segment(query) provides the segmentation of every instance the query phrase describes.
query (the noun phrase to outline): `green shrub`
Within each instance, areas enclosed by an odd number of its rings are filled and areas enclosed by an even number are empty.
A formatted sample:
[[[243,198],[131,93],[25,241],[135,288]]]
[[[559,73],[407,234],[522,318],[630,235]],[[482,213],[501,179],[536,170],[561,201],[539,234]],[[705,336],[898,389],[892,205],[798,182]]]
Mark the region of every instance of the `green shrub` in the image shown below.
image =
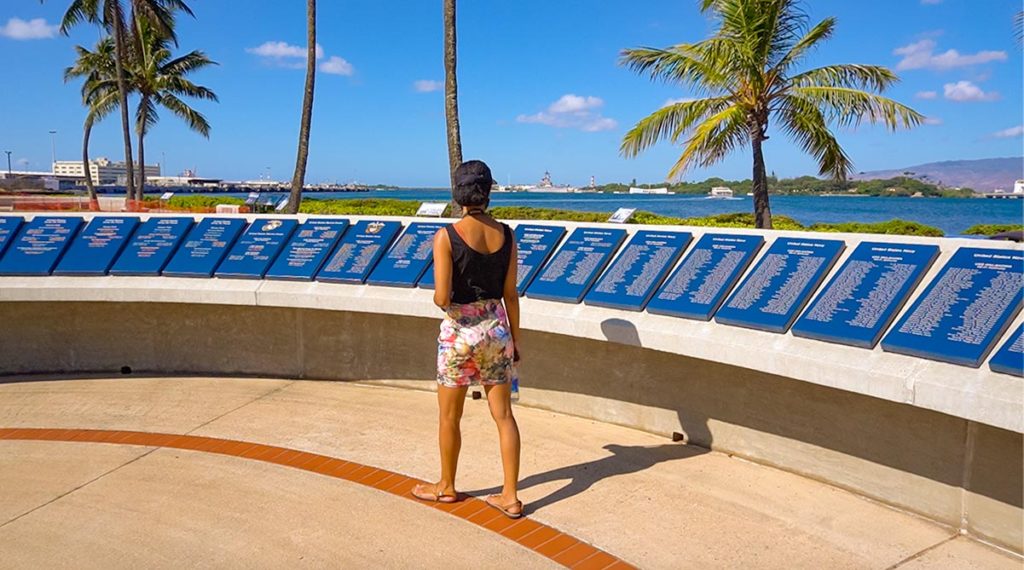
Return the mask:
[[[833,223],[819,223],[811,225],[809,231],[878,234],[905,235],[939,237],[945,236],[942,230],[916,222],[896,219],[884,222],[870,223],[853,222]]]
[[[972,226],[965,231],[964,232],[965,235],[976,235],[991,236],[999,233],[1013,231],[1020,231],[1024,230],[1024,225],[1020,224],[981,224]]]
[[[217,204],[244,205],[244,199],[240,198],[223,196],[182,195],[181,195],[175,195],[166,203],[171,209],[214,208]],[[160,196],[153,196],[154,200]]]
[[[300,206],[300,212],[310,214],[347,215],[405,216],[414,216],[421,202],[392,199],[336,199],[332,200],[304,199]]]
[[[493,208],[489,211],[495,218],[509,220],[551,220],[585,222],[606,222],[611,213],[587,212],[518,206],[502,206]]]
[[[753,213],[731,213],[729,214],[719,214],[710,216],[681,219],[678,223],[682,225],[687,225],[705,227],[755,228],[755,219]],[[777,230],[784,230],[797,231],[805,229],[803,225],[788,216],[778,215],[773,215],[773,228]]]

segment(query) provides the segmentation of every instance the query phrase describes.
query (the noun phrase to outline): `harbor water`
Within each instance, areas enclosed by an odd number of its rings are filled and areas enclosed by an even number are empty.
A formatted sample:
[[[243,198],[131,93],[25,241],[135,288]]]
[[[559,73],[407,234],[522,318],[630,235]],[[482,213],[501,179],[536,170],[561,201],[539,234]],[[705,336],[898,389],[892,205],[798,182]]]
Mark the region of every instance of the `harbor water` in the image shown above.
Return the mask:
[[[789,216],[802,224],[852,222],[881,222],[899,218],[939,228],[948,236],[960,235],[970,226],[978,224],[1020,224],[1024,215],[1024,199],[895,198],[847,196],[789,196],[772,196],[771,205],[773,214]],[[492,194],[492,206],[522,206],[609,213],[623,206],[675,217],[695,217],[738,212],[752,212],[752,198],[714,199],[702,196],[682,195],[644,195],[589,193],[549,193],[520,192]],[[450,194],[444,190],[376,190],[365,192],[310,192],[303,199],[394,199],[428,201],[448,201]],[[210,194],[243,197],[247,194]]]

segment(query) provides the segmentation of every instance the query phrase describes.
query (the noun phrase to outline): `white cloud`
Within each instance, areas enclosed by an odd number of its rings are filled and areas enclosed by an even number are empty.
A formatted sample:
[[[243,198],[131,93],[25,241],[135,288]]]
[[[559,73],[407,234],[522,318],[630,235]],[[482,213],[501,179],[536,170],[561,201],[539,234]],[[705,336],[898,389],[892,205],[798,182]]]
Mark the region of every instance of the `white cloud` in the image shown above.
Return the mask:
[[[265,58],[277,59],[292,58],[304,58],[308,55],[306,47],[302,46],[291,45],[282,41],[267,41],[259,46],[252,48],[246,48],[245,51]],[[324,51],[321,45],[317,43],[316,50],[316,58],[321,59],[324,55]]]
[[[923,124],[928,125],[939,125],[943,124],[942,119],[935,117],[927,117],[923,120]]]
[[[16,40],[26,40],[47,39],[55,37],[59,28],[59,25],[49,25],[44,18],[36,18],[27,21],[14,17],[9,19],[6,25],[0,27],[0,36]]]
[[[689,102],[696,100],[695,98],[683,97],[685,98],[672,98],[668,99],[663,103],[662,108],[666,107],[680,103]]]
[[[1014,127],[1013,127],[996,132],[992,136],[999,138],[1010,138],[1019,137],[1024,135],[1024,125],[1019,125]]]
[[[601,107],[604,101],[599,98],[591,96],[579,96],[572,94],[565,94],[548,108],[549,112],[557,114],[562,113],[578,113]]]
[[[437,91],[442,89],[444,86],[443,82],[435,80],[417,80],[413,82],[413,87],[416,92],[424,93]]]
[[[998,92],[984,92],[981,88],[969,81],[963,80],[955,83],[949,83],[944,85],[944,95],[946,99],[959,102],[980,101],[992,101],[999,98]]]
[[[319,68],[322,73],[333,74],[345,76],[349,76],[353,75],[354,71],[353,65],[343,58],[339,56],[332,56],[324,62],[320,64]]]
[[[927,100],[936,99],[938,95],[936,91],[920,91],[915,94],[915,98],[920,99],[925,99]]]
[[[613,129],[619,124],[614,119],[603,117],[597,110],[605,104],[601,98],[590,96],[580,96],[573,94],[566,94],[550,105],[546,110],[530,115],[522,114],[516,117],[517,122],[523,123],[542,124],[558,128],[569,128],[576,129],[586,132],[595,132]]]
[[[927,69],[946,70],[958,67],[980,64],[995,61],[1004,61],[1008,58],[1005,51],[981,51],[974,54],[962,54],[953,48],[938,54],[934,53],[936,42],[931,39],[923,39],[917,42],[895,49],[893,53],[903,57],[896,66],[897,70]]]

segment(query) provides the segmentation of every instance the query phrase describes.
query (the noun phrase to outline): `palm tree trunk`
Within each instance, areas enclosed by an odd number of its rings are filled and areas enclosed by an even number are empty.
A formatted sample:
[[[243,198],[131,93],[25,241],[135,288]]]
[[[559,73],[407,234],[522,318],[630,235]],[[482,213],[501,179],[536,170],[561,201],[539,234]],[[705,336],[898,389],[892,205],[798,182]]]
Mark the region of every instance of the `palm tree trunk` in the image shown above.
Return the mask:
[[[772,219],[769,202],[766,172],[762,150],[763,135],[761,129],[757,128],[751,137],[754,163],[753,168],[753,184],[752,188],[754,208],[755,227],[762,229],[772,229]]]
[[[126,176],[126,194],[129,200],[134,199],[134,171],[132,155],[130,126],[127,99],[127,83],[124,71],[123,61],[126,54],[123,35],[123,25],[119,1],[112,3],[114,12],[113,24],[113,31],[115,46],[115,69],[117,77],[125,156]]]
[[[454,191],[455,184],[454,175],[456,169],[462,162],[462,150],[458,109],[458,95],[456,65],[457,53],[456,14],[456,0],[443,0],[444,32],[445,101],[445,110],[451,186]],[[458,217],[461,213],[461,208],[456,202],[452,199],[451,215]]]
[[[84,124],[83,149],[83,156],[82,154],[85,180],[90,203],[90,209],[94,209],[98,210],[98,199],[91,174],[89,155],[89,143],[94,120],[91,112],[87,117]]]
[[[316,0],[307,0],[307,65],[304,96],[303,101],[296,165],[292,181],[288,207],[288,212],[294,214],[298,212],[301,201],[308,156],[308,147],[314,94],[316,63]]]
[[[139,176],[136,193],[136,200],[141,202],[144,198],[146,176],[145,173],[145,162],[144,145],[145,127],[147,120],[148,97],[142,97],[139,103],[139,112],[137,128]]]

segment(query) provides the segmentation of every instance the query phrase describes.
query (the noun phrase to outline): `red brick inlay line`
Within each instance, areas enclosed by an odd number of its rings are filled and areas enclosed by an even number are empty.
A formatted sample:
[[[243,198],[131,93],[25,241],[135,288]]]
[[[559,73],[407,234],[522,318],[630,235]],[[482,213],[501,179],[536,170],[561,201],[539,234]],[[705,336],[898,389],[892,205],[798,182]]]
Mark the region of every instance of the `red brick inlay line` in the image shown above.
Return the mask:
[[[469,497],[455,504],[425,503],[414,498],[410,493],[414,486],[425,482],[401,474],[333,457],[252,442],[198,436],[144,432],[83,429],[0,428],[0,440],[31,440],[85,443],[105,443],[181,449],[219,454],[276,464],[341,479],[372,488],[440,510],[513,541],[568,568],[588,570],[615,570],[635,568],[618,558],[558,530],[525,517],[515,520],[509,519],[486,505],[485,500]]]

